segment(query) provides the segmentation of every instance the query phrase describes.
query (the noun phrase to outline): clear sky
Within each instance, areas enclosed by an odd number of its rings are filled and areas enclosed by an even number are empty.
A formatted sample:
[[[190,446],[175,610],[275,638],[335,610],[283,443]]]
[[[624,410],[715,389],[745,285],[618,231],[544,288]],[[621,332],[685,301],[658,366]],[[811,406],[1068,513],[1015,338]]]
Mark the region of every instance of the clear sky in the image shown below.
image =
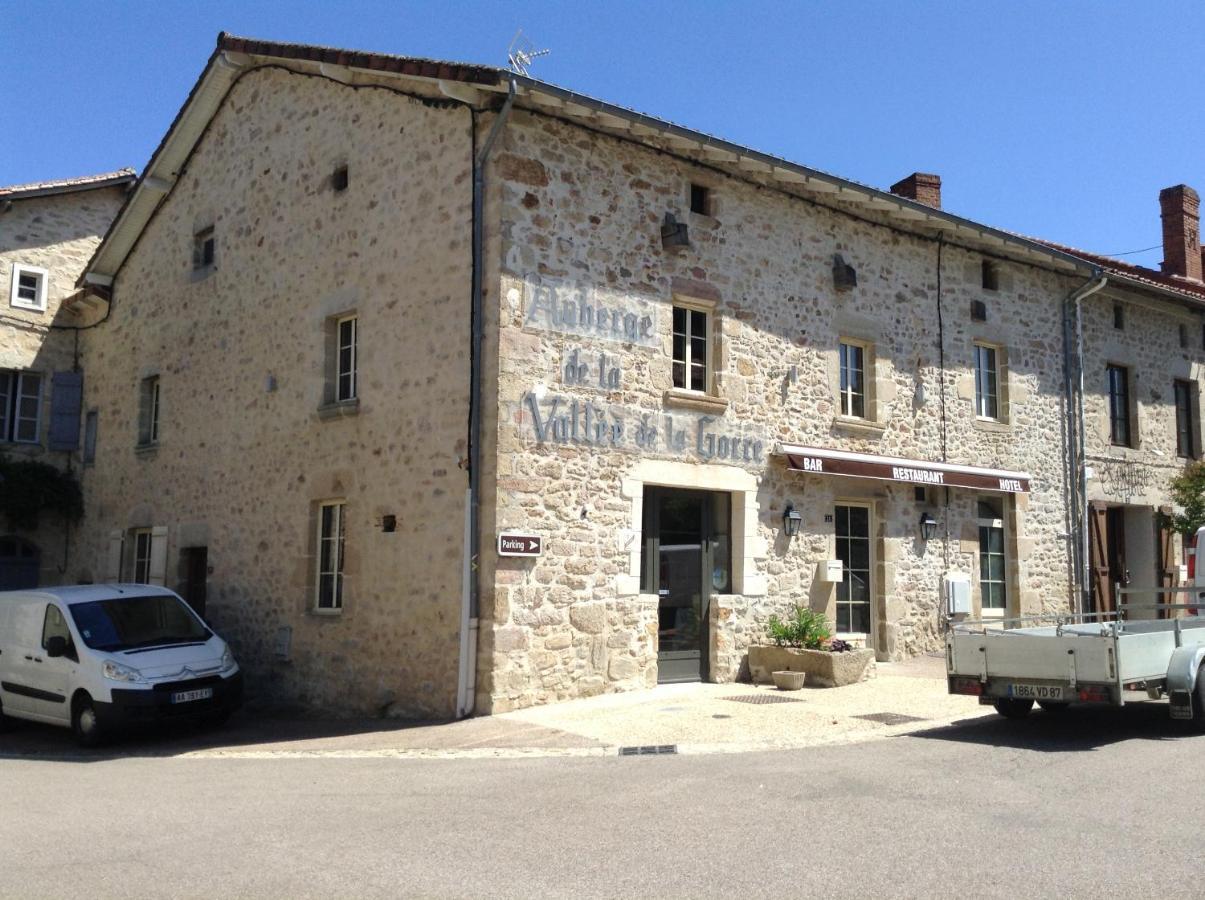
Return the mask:
[[[238,2],[1,0],[0,13],[0,185],[144,166],[212,51],[217,32],[490,64],[505,64],[505,52],[517,28],[553,54],[534,63],[533,76],[883,189],[916,169],[941,174],[945,208],[982,222],[1109,254],[1160,244],[1159,188],[1185,182],[1205,193],[1202,43],[1205,35],[1205,2],[1088,0],[760,2],[584,2],[355,0]],[[1157,249],[1125,258],[1157,267],[1162,253]]]

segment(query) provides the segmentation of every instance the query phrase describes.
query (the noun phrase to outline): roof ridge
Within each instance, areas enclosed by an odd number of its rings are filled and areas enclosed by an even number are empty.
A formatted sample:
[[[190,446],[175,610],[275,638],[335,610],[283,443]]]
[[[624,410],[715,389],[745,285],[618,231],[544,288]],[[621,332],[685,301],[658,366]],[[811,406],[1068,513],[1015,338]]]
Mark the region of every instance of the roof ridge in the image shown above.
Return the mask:
[[[129,166],[118,170],[98,174],[4,186],[0,186],[0,197],[33,192],[52,191],[57,189],[84,188],[95,186],[101,183],[131,181],[136,178],[136,171]]]

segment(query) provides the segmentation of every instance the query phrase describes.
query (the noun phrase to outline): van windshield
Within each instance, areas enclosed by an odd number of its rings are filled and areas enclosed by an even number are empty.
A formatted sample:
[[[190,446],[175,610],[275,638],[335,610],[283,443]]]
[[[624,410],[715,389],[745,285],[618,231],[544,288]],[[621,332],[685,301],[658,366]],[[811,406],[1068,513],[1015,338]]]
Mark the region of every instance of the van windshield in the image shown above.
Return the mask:
[[[208,641],[212,634],[175,596],[161,595],[122,597],[69,605],[70,612],[81,637],[89,648],[108,652],[124,651],[137,648]]]

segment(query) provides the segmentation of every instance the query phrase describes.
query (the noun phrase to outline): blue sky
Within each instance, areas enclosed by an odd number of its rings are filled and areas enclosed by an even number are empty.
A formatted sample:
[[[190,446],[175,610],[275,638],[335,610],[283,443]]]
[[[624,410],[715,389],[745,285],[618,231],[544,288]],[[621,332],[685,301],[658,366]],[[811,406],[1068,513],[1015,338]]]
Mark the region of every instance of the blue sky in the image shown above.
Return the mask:
[[[1148,1],[1128,4],[1106,0],[947,2],[846,0],[828,3],[744,2],[482,2],[277,2],[74,2],[7,0],[0,15],[0,185],[144,165],[212,51],[217,32],[502,65],[516,29],[553,53],[534,64],[531,75],[884,189],[915,169],[941,174],[945,208],[983,222],[1110,254],[1159,244],[1158,190],[1183,181],[1204,192],[1201,37],[1205,32],[1205,3]],[[1162,253],[1157,249],[1125,258],[1157,267]]]

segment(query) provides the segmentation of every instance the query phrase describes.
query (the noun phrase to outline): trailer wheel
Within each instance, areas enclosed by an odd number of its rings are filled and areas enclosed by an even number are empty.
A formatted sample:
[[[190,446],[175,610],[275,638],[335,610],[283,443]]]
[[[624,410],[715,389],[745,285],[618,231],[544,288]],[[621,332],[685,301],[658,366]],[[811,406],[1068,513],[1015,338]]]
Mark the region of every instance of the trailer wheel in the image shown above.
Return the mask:
[[[1070,705],[1068,702],[1054,701],[1043,701],[1039,700],[1038,705],[1044,712],[1058,715],[1066,712]]]
[[[994,706],[997,712],[1004,717],[1012,719],[1021,719],[1026,717],[1032,709],[1034,701],[1030,699],[1008,698],[1000,698],[995,701]]]

